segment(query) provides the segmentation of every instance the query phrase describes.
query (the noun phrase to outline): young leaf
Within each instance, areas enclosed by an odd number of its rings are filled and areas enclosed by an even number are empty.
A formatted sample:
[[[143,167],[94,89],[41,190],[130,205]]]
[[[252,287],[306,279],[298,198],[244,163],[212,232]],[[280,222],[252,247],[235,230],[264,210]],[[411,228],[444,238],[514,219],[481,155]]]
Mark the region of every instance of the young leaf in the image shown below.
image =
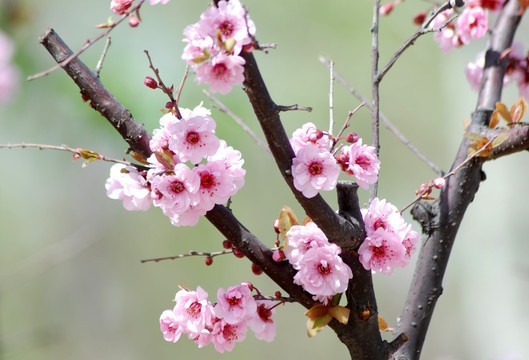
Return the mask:
[[[329,309],[329,315],[330,315],[341,323],[345,325],[348,323],[349,318],[350,314],[350,310],[349,309],[342,306],[335,306]]]
[[[315,319],[320,318],[328,314],[329,312],[329,306],[328,306],[321,304],[315,304],[312,308],[306,311],[305,315],[311,319]]]
[[[387,322],[380,316],[378,316],[378,319],[379,331],[382,331],[380,332],[387,330],[388,328]]]
[[[494,110],[491,117],[489,124],[489,128],[493,129],[498,125],[499,121],[499,112],[498,110]]]
[[[310,319],[310,317],[307,321],[307,334],[310,338],[318,334],[332,319],[332,317],[328,314],[320,318],[314,319]]]
[[[495,148],[502,144],[503,142],[509,138],[509,134],[507,133],[502,133],[495,137],[491,144],[492,148]]]
[[[507,122],[511,122],[511,115],[508,110],[505,104],[501,103],[502,102],[497,102],[496,105],[496,109],[494,112],[498,111],[502,118],[506,120]]]
[[[283,206],[280,212],[278,219],[278,226],[280,233],[280,234],[284,241],[286,241],[286,234],[290,229],[293,225],[297,225],[299,224],[295,215],[292,209],[287,206]]]
[[[527,104],[524,98],[520,97],[512,106],[510,110],[511,120],[511,122],[519,122],[523,117],[524,116],[527,109]]]

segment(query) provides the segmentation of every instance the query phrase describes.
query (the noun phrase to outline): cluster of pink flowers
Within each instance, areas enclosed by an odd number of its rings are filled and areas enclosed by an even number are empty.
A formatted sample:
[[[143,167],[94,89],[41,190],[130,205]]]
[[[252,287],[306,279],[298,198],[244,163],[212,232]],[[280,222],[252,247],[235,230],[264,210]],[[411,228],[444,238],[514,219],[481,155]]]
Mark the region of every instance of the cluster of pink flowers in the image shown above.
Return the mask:
[[[347,289],[349,280],[353,277],[352,272],[348,265],[344,263],[340,256],[341,250],[339,246],[330,243],[325,235],[314,222],[309,222],[305,225],[293,225],[286,234],[287,239],[286,244],[283,249],[283,254],[297,272],[294,278],[294,283],[303,287],[304,290],[312,294],[314,300],[327,304],[334,295],[344,292]]]
[[[330,145],[329,137],[311,123],[307,123],[294,132],[290,142],[295,154],[292,164],[291,171],[295,188],[308,198],[314,197],[322,190],[332,190],[336,185],[341,168],[346,174],[354,176],[357,182],[362,188],[367,189],[369,185],[377,182],[380,163],[372,146],[362,145],[362,140],[357,137],[351,137],[353,144],[342,147],[341,154],[335,158],[329,149]]]
[[[449,20],[455,15],[454,9],[447,10],[438,15],[432,22],[432,27],[437,29],[442,28],[440,32],[438,32],[434,35],[434,39],[438,42],[443,52],[448,52],[454,47],[458,47],[468,44],[473,39],[483,38],[488,30],[488,11],[498,11],[502,6],[505,0],[470,0],[454,22]]]
[[[13,97],[13,95],[19,87],[19,77],[20,77],[18,68],[13,64],[12,59],[14,48],[12,41],[7,35],[0,31],[0,105],[9,102]]]
[[[255,33],[255,25],[249,17],[246,10],[237,0],[226,1],[222,0],[218,2],[218,7],[212,6],[201,15],[199,21],[185,28],[184,32],[186,45],[183,52],[182,59],[188,63],[196,72],[196,79],[198,83],[208,83],[211,91],[223,94],[229,93],[234,85],[242,84],[244,80],[244,69],[245,61],[240,55],[241,51],[251,52],[253,48],[252,38]]]
[[[175,342],[179,340],[182,334],[187,334],[189,339],[193,340],[200,349],[212,342],[217,352],[231,351],[237,342],[245,340],[248,325],[252,330],[257,339],[270,342],[274,339],[276,324],[271,317],[275,311],[271,301],[257,300],[252,296],[253,286],[247,282],[227,289],[220,288],[217,293],[217,304],[213,305],[208,299],[208,294],[199,285],[196,291],[181,289],[176,294],[174,308],[163,311],[160,317],[160,328],[165,340],[169,342]]]
[[[122,15],[126,13],[129,8],[131,7],[134,2],[134,0],[111,0],[110,8],[112,12],[113,12],[118,15]],[[168,0],[149,0],[151,6],[152,5],[162,4],[166,4],[170,1]],[[144,0],[139,0],[139,2],[142,2],[146,0]]]
[[[411,255],[415,252],[418,237],[418,233],[412,230],[410,225],[405,222],[395,206],[385,201],[374,198],[368,209],[362,209],[363,220],[365,225],[366,234],[366,238],[358,249],[359,259],[364,268],[372,271],[387,274],[391,274],[395,267],[404,267],[409,263]]]
[[[160,121],[161,128],[155,130],[150,145],[153,154],[148,160],[152,168],[147,171],[139,171],[134,167],[117,164],[112,167],[110,177],[105,184],[109,198],[122,200],[126,210],[147,210],[152,202],[154,206],[159,207],[175,226],[195,226],[201,216],[218,204],[224,203],[244,185],[245,170],[241,167],[245,161],[241,159],[241,153],[228,146],[225,141],[218,139],[215,133],[216,124],[208,110],[199,105],[194,110],[180,109],[183,118],[179,119],[171,112],[163,116]],[[205,159],[205,163],[200,163]]]
[[[529,100],[529,52],[525,52],[522,44],[518,42],[514,42],[508,55],[508,59],[504,81],[504,87],[512,83],[516,83],[518,87],[520,95]],[[482,52],[477,55],[475,62],[468,63],[465,71],[467,79],[472,87],[475,91],[479,90],[481,80],[485,63],[485,54]]]

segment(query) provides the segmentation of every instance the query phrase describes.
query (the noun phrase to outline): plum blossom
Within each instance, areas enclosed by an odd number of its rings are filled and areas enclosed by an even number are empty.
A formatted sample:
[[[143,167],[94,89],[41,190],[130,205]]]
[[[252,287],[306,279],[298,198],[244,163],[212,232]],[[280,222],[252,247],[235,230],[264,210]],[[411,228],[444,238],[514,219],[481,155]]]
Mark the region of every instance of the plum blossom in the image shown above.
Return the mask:
[[[284,254],[294,269],[299,270],[300,268],[300,262],[305,253],[310,249],[314,247],[320,247],[329,245],[329,242],[326,236],[314,222],[309,222],[305,225],[293,225],[286,234],[287,240],[286,244],[283,250]]]
[[[272,318],[273,313],[274,315],[275,310],[270,304],[272,303],[270,301],[256,300],[257,307],[257,311],[248,319],[247,323],[248,325],[254,333],[257,339],[262,340],[269,342],[273,341],[276,331],[276,322]]]
[[[395,206],[383,200],[376,198],[370,204],[369,209],[361,209],[367,237],[364,240],[358,250],[359,259],[365,269],[386,274],[391,274],[395,267],[404,267],[409,263],[411,256],[415,251],[419,235],[405,222]]]
[[[208,156],[207,161],[214,161],[219,160],[223,162],[227,171],[229,171],[232,178],[233,184],[236,190],[240,189],[244,186],[245,182],[244,178],[246,170],[242,168],[244,161],[242,158],[242,154],[238,151],[233,149],[233,147],[227,145],[227,144],[224,140],[220,140],[220,145],[216,153],[212,156]]]
[[[229,324],[223,318],[215,322],[212,332],[211,330],[211,342],[214,344],[215,350],[222,354],[225,351],[232,351],[234,347],[236,342],[241,342],[246,338],[247,328],[246,323]]]
[[[219,140],[215,134],[216,123],[211,117],[207,116],[196,115],[190,114],[190,117],[184,117],[179,121],[169,124],[168,130],[171,135],[169,139],[169,148],[177,154],[182,162],[189,161],[194,164],[198,163],[205,157],[215,154],[220,144]]]
[[[347,289],[349,280],[353,277],[352,271],[347,264],[345,264],[339,255],[341,252],[341,248],[334,244],[330,244],[326,246],[309,249],[304,255],[300,261],[300,268],[294,277],[294,283],[303,287],[308,292],[314,295],[314,299],[327,303],[329,298],[335,294],[344,292]]]
[[[110,171],[110,176],[105,185],[107,192],[107,196],[112,199],[122,200],[126,210],[133,211],[145,211],[149,209],[151,204],[151,199],[149,186],[142,172],[141,174],[134,166],[126,166],[122,164],[115,164]]]
[[[205,63],[198,68],[196,79],[198,83],[206,83],[210,85],[210,91],[214,93],[218,92],[225,95],[231,91],[234,85],[241,85],[244,81],[244,68],[245,60],[239,56],[230,56],[220,53],[211,60],[211,62]]]
[[[440,31],[434,33],[434,40],[439,43],[442,52],[446,53],[454,47],[459,47],[463,45],[459,35],[455,30],[455,26],[452,21],[448,22],[454,14],[454,9],[450,9],[444,11],[433,19],[431,27],[434,29],[441,29]]]
[[[358,185],[364,189],[368,189],[369,185],[375,183],[378,179],[378,174],[380,167],[380,160],[378,159],[374,146],[362,145],[362,139],[357,140],[353,145],[342,147],[342,152],[346,157],[346,162],[342,166],[347,174],[354,175]]]
[[[206,327],[211,325],[213,317],[213,306],[208,300],[208,293],[198,286],[196,291],[190,291],[186,289],[182,289],[177,292],[175,296],[175,306],[173,311],[179,323],[184,329],[185,327],[187,333],[198,334],[202,332]]]
[[[166,341],[174,343],[178,341],[182,334],[184,329],[179,323],[173,311],[171,310],[165,310],[161,315],[159,320],[160,324],[160,329]]]
[[[481,81],[482,76],[485,63],[485,57],[483,52],[478,54],[475,62],[469,62],[465,69],[465,73],[467,80],[474,91],[478,91],[480,87]]]
[[[479,7],[467,7],[458,18],[456,26],[456,32],[459,36],[461,41],[465,44],[467,44],[473,39],[477,39],[483,37],[486,33],[488,29],[488,16],[486,12],[483,8]]]
[[[151,5],[153,6],[159,4],[166,4],[170,1],[168,0],[149,0],[150,4]]]
[[[118,15],[123,15],[131,6],[134,1],[135,0],[111,0],[110,8],[112,12],[113,12]]]
[[[211,210],[215,204],[221,204],[226,202],[237,190],[233,183],[233,179],[230,173],[226,168],[224,162],[220,160],[214,160],[205,164],[201,164],[193,169],[200,178],[200,187],[198,191],[200,198],[200,207],[207,211]]]
[[[239,285],[231,287],[226,291],[222,288],[219,288],[217,295],[217,304],[214,309],[216,317],[223,319],[227,324],[235,324],[243,322],[246,318],[256,312],[257,306],[255,300],[251,294],[251,291],[247,284],[243,283]]]
[[[331,190],[335,188],[340,171],[340,169],[331,153],[329,151],[312,144],[308,144],[299,150],[296,156],[293,160],[291,169],[294,185],[297,190],[302,192],[305,197],[311,198],[317,195],[320,190]]]
[[[323,134],[313,123],[309,122],[304,124],[301,128],[295,130],[290,141],[290,143],[295,153],[296,153],[307,144],[313,144],[321,148],[325,149],[329,149],[330,145],[330,141],[328,137]]]
[[[400,266],[406,254],[406,250],[401,241],[401,239],[397,233],[385,231],[382,227],[367,237],[358,249],[359,260],[365,269],[386,274],[391,274],[395,266]]]

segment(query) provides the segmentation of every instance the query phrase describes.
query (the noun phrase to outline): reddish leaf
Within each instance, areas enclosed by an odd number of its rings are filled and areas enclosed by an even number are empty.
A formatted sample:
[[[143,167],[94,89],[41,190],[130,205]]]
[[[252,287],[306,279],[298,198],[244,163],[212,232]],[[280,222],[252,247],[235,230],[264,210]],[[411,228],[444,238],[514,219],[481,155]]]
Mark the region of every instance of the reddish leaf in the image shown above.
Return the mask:
[[[520,97],[512,106],[510,110],[511,122],[519,122],[523,117],[524,116],[527,109],[527,104],[524,98]]]

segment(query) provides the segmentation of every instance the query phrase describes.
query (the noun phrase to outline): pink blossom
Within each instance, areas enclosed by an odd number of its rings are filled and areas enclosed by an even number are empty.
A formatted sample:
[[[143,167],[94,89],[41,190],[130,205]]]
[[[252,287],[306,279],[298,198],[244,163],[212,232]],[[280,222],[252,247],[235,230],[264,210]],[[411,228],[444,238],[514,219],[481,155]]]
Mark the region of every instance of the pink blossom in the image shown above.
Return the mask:
[[[210,91],[214,93],[219,92],[223,94],[229,93],[234,85],[238,85],[244,83],[244,68],[245,60],[239,56],[230,56],[220,53],[208,62],[203,64],[198,68],[196,79],[198,83],[206,83],[210,85]]]
[[[257,311],[248,319],[247,323],[254,333],[257,339],[262,340],[269,342],[273,341],[276,333],[276,324],[272,317],[275,312],[275,309],[271,307],[271,301],[256,300],[257,307]]]
[[[466,7],[458,18],[456,26],[456,32],[460,37],[461,41],[465,44],[467,44],[473,39],[481,38],[487,33],[488,27],[488,16],[486,12],[483,8],[479,7]]]
[[[362,145],[362,141],[360,138],[356,143],[342,148],[342,153],[348,157],[346,173],[355,176],[356,181],[360,187],[367,189],[370,184],[374,184],[378,179],[378,174],[380,167],[380,162],[376,154],[374,146]]]
[[[219,288],[217,295],[217,303],[214,309],[216,316],[229,324],[238,324],[257,311],[257,306],[255,300],[251,294],[251,290],[244,282],[243,284],[231,287],[226,292],[223,288]]]
[[[178,322],[174,313],[172,310],[165,310],[161,315],[159,320],[160,324],[160,329],[166,341],[174,343],[178,341],[181,336],[183,329]]]
[[[132,4],[134,0],[111,0],[110,8],[112,12],[113,12],[118,15],[122,15],[129,9]]]
[[[195,226],[200,219],[200,217],[206,214],[208,210],[206,210],[202,207],[200,203],[192,203],[186,211],[182,213],[175,213],[170,216],[170,221],[173,226]]]
[[[165,4],[166,4],[170,1],[168,0],[148,0],[150,1],[150,5]]]
[[[240,151],[234,150],[233,147],[227,145],[227,144],[224,140],[220,140],[220,146],[215,154],[207,158],[208,161],[214,161],[219,160],[223,162],[227,170],[231,176],[236,192],[243,187],[245,183],[244,177],[246,172],[242,167],[244,163]]]
[[[409,224],[405,231],[401,232],[400,235],[402,239],[402,243],[405,248],[406,252],[405,253],[404,260],[401,266],[406,266],[409,262],[413,254],[416,250],[416,244],[419,238],[418,233],[412,230]]]
[[[450,9],[444,11],[435,18],[434,19],[431,27],[434,29],[442,29],[439,31],[434,33],[434,37],[435,41],[439,43],[442,52],[445,53],[449,51],[454,47],[459,47],[464,44],[461,41],[460,36],[456,33],[454,24],[450,20],[454,13],[454,9]]]
[[[340,169],[331,153],[327,150],[312,144],[308,144],[298,151],[296,156],[293,160],[291,170],[293,178],[294,187],[306,197],[311,198],[317,195],[320,190],[331,190],[335,188],[340,171]]]
[[[173,311],[180,324],[185,330],[185,332],[197,335],[203,331],[207,326],[212,327],[213,311],[213,306],[208,300],[208,294],[199,285],[196,291],[190,291],[186,289],[182,289],[177,292],[175,296],[175,306]]]
[[[160,176],[156,176],[151,179],[151,188],[154,193],[153,200],[154,205],[161,208],[166,216],[171,216],[174,214],[180,214],[188,210],[190,206],[198,201],[198,190],[200,186],[200,177],[186,165],[182,163],[176,165],[171,173]]]
[[[407,225],[396,207],[392,204],[383,199],[374,198],[371,202],[368,209],[361,209],[367,237],[374,233],[380,228],[384,229],[384,230],[397,233],[403,231]]]
[[[107,196],[112,199],[122,200],[124,208],[130,211],[139,210],[145,211],[149,209],[151,203],[150,190],[147,181],[142,173],[139,173],[135,167],[131,166],[126,166],[122,164],[115,164],[110,171],[110,176],[105,185],[107,192]]]
[[[197,173],[200,178],[200,187],[198,193],[200,197],[200,207],[208,211],[212,209],[215,204],[221,204],[226,202],[237,190],[234,185],[233,180],[229,172],[226,168],[223,161],[218,160],[214,161],[210,161],[205,164],[201,164],[193,169]]]
[[[19,87],[20,71],[12,62],[12,58],[14,51],[13,43],[9,37],[0,30],[0,105],[4,104],[12,100]]]
[[[442,189],[445,185],[446,184],[446,180],[442,177],[438,177],[434,179],[432,183],[434,187],[438,189]]]
[[[234,347],[236,342],[244,341],[247,331],[247,326],[245,322],[234,324],[230,324],[226,322],[222,319],[219,319],[214,325],[213,329],[211,333],[211,341],[214,345],[216,351],[222,353],[225,351],[232,351]]]
[[[182,162],[189,161],[194,164],[198,163],[207,156],[215,154],[220,144],[219,140],[215,134],[216,123],[211,117],[207,116],[196,115],[190,114],[190,117],[184,117],[179,121],[168,124],[168,130],[171,136],[169,139],[169,149],[178,155]]]
[[[474,91],[478,91],[480,87],[485,61],[484,53],[482,52],[478,54],[475,63],[470,62],[466,65],[465,74],[469,83]]]
[[[286,234],[287,240],[286,245],[283,250],[284,253],[289,262],[296,270],[300,270],[300,262],[306,252],[313,247],[320,247],[329,245],[329,242],[326,236],[314,222],[309,222],[305,225],[293,225]]]
[[[373,233],[365,238],[358,250],[359,260],[365,269],[386,274],[391,274],[395,266],[401,266],[405,261],[406,253],[406,249],[401,240],[400,236],[396,233],[379,228]]]
[[[326,149],[330,149],[330,141],[328,137],[323,134],[321,130],[317,129],[313,123],[309,122],[304,124],[301,128],[295,130],[290,141],[290,143],[295,153],[296,153],[307,144],[313,144],[321,148]]]
[[[320,300],[325,299],[338,293],[344,292],[348,286],[348,282],[353,276],[352,272],[348,265],[344,263],[340,256],[341,250],[336,244],[331,244],[326,246],[312,248],[307,251],[300,262],[300,269],[294,277],[294,283],[303,287],[308,292],[314,295],[314,298]]]
[[[182,59],[196,70],[198,68],[199,64],[209,59],[212,54],[216,54],[221,49],[215,43],[212,37],[201,33],[199,24],[195,23],[186,27],[184,30],[185,39],[183,41],[187,43],[182,55]]]
[[[238,55],[244,45],[248,45],[252,42],[250,35],[255,35],[255,26],[252,20],[247,16],[247,12],[238,0],[232,0],[228,2],[223,0],[218,2],[218,7],[211,7],[200,16],[199,26],[202,32],[216,38],[225,46],[226,42],[231,38],[235,43],[233,49],[226,49],[231,52],[235,55]]]

